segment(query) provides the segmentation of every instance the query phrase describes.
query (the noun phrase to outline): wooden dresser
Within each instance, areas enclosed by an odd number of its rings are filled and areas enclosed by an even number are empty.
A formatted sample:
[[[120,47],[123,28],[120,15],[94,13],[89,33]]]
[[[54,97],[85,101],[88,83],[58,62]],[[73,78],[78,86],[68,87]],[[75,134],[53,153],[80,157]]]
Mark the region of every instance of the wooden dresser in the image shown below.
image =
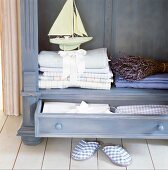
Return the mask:
[[[121,88],[112,87],[112,90],[99,90],[81,89],[77,88],[42,90],[38,88],[38,77],[39,73],[38,62],[38,53],[42,50],[58,50],[58,47],[49,43],[48,36],[49,29],[65,2],[64,0],[21,0],[21,20],[22,42],[22,66],[23,84],[22,88],[23,104],[23,120],[22,125],[18,132],[25,144],[30,145],[35,145],[40,143],[42,137],[59,137],[104,138],[139,138],[168,139],[168,115],[156,116],[116,115],[97,114],[41,114],[44,101],[75,102],[80,102],[83,100],[87,102],[98,103],[106,103],[112,106],[151,104],[161,104],[168,105],[168,90],[141,89]],[[168,0],[76,0],[76,2],[89,35],[93,36],[94,40],[82,46],[85,49],[93,49],[103,47],[108,48],[108,55],[115,57],[121,51],[133,55],[137,55],[148,56],[157,59],[168,60]]]

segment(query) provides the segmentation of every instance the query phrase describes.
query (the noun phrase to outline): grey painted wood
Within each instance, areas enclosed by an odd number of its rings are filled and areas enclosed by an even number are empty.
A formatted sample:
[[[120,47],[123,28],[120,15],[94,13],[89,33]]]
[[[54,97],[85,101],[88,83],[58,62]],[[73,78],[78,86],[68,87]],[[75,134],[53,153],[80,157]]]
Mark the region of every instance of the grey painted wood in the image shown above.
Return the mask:
[[[23,136],[22,134],[21,138],[24,144],[27,145],[31,146],[35,146],[41,143],[43,141],[41,140],[43,139],[32,136]]]
[[[161,116],[144,116],[130,115],[96,114],[98,115],[92,114],[67,114],[41,113],[42,109],[42,101],[39,101],[35,114],[35,133],[36,137],[65,137],[84,136],[91,137],[95,136],[99,137],[103,137],[107,136],[123,138],[128,136],[132,136],[136,135],[142,138],[145,136],[149,136],[153,138],[160,136],[168,136],[168,116]]]
[[[22,38],[21,36],[22,48],[22,60],[23,76],[24,76],[24,72],[36,72],[36,83],[31,85],[38,90],[38,86],[37,81],[38,83],[38,57],[37,59],[38,51],[38,9],[37,5],[38,0],[21,0],[21,30]],[[24,77],[23,78],[24,81]]]
[[[35,116],[35,136],[37,136],[39,130],[38,126],[39,128],[39,121],[38,116],[40,112],[41,114],[42,110],[42,100],[39,100],[37,105],[37,109],[36,107],[34,118]]]
[[[27,145],[32,145],[30,146],[39,145],[37,144],[41,143],[42,139],[40,138],[35,137],[35,130],[33,126],[21,126],[21,127],[18,131],[17,135],[20,136],[21,136],[21,138],[24,144]]]
[[[36,92],[36,88],[37,89],[35,85],[37,81],[37,73],[35,72],[23,72],[23,91],[31,92],[33,92],[31,91]]]
[[[113,13],[112,18],[113,22],[112,31],[112,47],[113,45],[112,51],[114,57],[120,52],[124,52],[130,55],[139,55],[152,57],[154,58],[167,60],[168,50],[167,45],[168,47],[168,38],[167,34],[168,30],[168,21],[167,23],[168,15],[168,1],[166,0],[123,0],[113,0]]]
[[[21,28],[22,56],[22,80],[23,78],[22,90],[25,92],[36,92],[39,90],[38,85],[38,57],[37,59],[38,51],[38,0],[21,0]],[[22,138],[23,142],[26,144],[31,144],[29,145],[37,144],[40,142],[40,138],[35,138],[34,133],[32,133],[32,129],[34,128],[34,112],[35,110],[38,97],[33,97],[29,95],[28,97],[23,97],[23,120],[22,125],[18,132],[18,133]]]
[[[22,41],[22,58],[23,70],[26,71],[37,71],[37,57],[36,57],[38,53],[38,26],[37,6],[37,0],[21,0],[21,17],[22,23],[21,21]]]
[[[23,97],[23,125],[26,126],[34,126],[34,115],[38,99],[37,97]]]
[[[39,90],[38,85],[38,60],[37,55],[40,50],[59,50],[56,45],[49,44],[48,37],[48,32],[66,0],[21,0],[21,14],[22,48],[23,80],[22,97],[23,95],[23,122],[21,127],[18,132],[24,143],[32,145],[37,144],[41,141],[41,137],[82,137],[131,138],[157,138],[168,139],[168,121],[167,116],[158,116],[152,117],[145,116],[141,117],[133,116],[121,116],[115,115],[111,116],[105,115],[77,115],[73,114],[69,115],[52,114],[44,115],[40,114],[44,101],[55,101],[80,102],[83,100],[94,103],[107,103],[111,106],[142,104],[161,104],[168,105],[168,90],[117,88],[113,87],[110,91],[106,90],[71,89]],[[131,55],[139,55],[148,56],[160,59],[167,59],[168,51],[168,38],[167,34],[168,30],[168,1],[166,0],[78,0],[76,2],[88,34],[94,37],[93,41],[83,45],[82,48],[89,49],[103,47],[108,47],[108,55],[117,56],[119,51],[125,52]],[[35,121],[34,119],[35,109],[36,111]],[[36,126],[36,138],[35,135],[35,124]],[[162,132],[162,125],[165,127]],[[42,103],[37,104],[38,100]],[[57,129],[54,129],[56,124]],[[78,125],[80,128],[76,128]]]
[[[104,35],[104,47],[105,47],[109,50],[107,51],[109,56],[112,54],[112,23],[113,7],[113,0],[106,0],[105,3],[105,19],[104,28],[105,26]]]
[[[49,90],[40,90],[41,94],[39,98],[48,100],[51,99],[59,101],[77,102],[81,102],[83,100],[88,102],[97,103],[107,103],[114,106],[123,105],[144,104],[168,104],[168,91],[166,90],[162,90],[142,89],[120,88],[113,88],[110,90],[95,90],[79,89],[75,89],[71,88],[73,89],[69,89]]]
[[[22,137],[22,142],[23,140],[24,144],[29,145],[36,145],[40,143],[41,141],[41,139],[39,138],[35,138],[34,127],[34,113],[36,108],[36,104],[38,100],[38,99],[39,98],[30,96],[28,97],[23,97],[23,120],[22,125],[18,131],[17,135]]]

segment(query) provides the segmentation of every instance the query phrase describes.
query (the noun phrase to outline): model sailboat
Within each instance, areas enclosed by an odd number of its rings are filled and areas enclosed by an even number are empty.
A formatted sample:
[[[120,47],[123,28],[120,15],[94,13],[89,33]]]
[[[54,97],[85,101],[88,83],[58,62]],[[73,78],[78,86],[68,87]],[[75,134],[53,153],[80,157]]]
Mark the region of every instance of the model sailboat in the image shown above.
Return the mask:
[[[64,6],[59,15],[55,21],[50,31],[49,32],[50,42],[59,45],[60,49],[65,50],[72,50],[80,47],[81,44],[89,41],[93,38],[88,36],[83,25],[82,21],[77,8],[74,0],[67,0]],[[57,38],[52,38],[55,37]]]

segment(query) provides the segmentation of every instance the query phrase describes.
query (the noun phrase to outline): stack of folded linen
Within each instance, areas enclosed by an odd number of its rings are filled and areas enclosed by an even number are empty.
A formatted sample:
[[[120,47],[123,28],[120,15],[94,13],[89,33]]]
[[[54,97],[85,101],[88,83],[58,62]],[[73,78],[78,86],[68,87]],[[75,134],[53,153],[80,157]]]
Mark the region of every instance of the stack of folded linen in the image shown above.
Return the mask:
[[[98,49],[87,51],[85,55],[81,56],[81,55],[73,57],[72,59],[71,56],[61,56],[59,53],[55,52],[47,51],[43,51],[39,54],[38,58],[40,75],[39,73],[39,88],[60,88],[77,87],[81,88],[100,89],[110,89],[111,87],[111,82],[113,82],[113,78],[112,80],[113,75],[111,71],[110,70],[108,63],[109,61],[107,55],[107,51],[105,48],[102,48]],[[78,51],[66,52],[74,55],[76,53],[74,52],[81,54],[80,53],[79,49]]]
[[[164,73],[162,74],[158,74],[150,76],[147,77],[141,80],[135,81],[128,81],[124,79],[121,77],[116,76],[115,81],[116,88],[117,87],[122,87],[126,88],[126,87],[130,88],[128,87],[135,88],[142,88],[159,89],[168,89],[168,73]]]

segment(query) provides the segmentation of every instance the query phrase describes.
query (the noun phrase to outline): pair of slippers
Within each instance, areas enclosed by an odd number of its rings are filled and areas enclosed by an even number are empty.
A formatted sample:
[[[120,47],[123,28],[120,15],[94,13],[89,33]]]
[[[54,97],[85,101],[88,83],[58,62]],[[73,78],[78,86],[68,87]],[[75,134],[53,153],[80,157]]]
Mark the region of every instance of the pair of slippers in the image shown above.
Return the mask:
[[[97,151],[99,149],[110,159],[113,164],[120,166],[126,167],[130,165],[132,161],[132,159],[128,152],[122,147],[118,145],[114,146],[104,146],[104,144],[100,142],[87,142],[83,140],[81,140],[75,147],[72,152],[72,158],[79,161],[86,160],[93,156]]]

